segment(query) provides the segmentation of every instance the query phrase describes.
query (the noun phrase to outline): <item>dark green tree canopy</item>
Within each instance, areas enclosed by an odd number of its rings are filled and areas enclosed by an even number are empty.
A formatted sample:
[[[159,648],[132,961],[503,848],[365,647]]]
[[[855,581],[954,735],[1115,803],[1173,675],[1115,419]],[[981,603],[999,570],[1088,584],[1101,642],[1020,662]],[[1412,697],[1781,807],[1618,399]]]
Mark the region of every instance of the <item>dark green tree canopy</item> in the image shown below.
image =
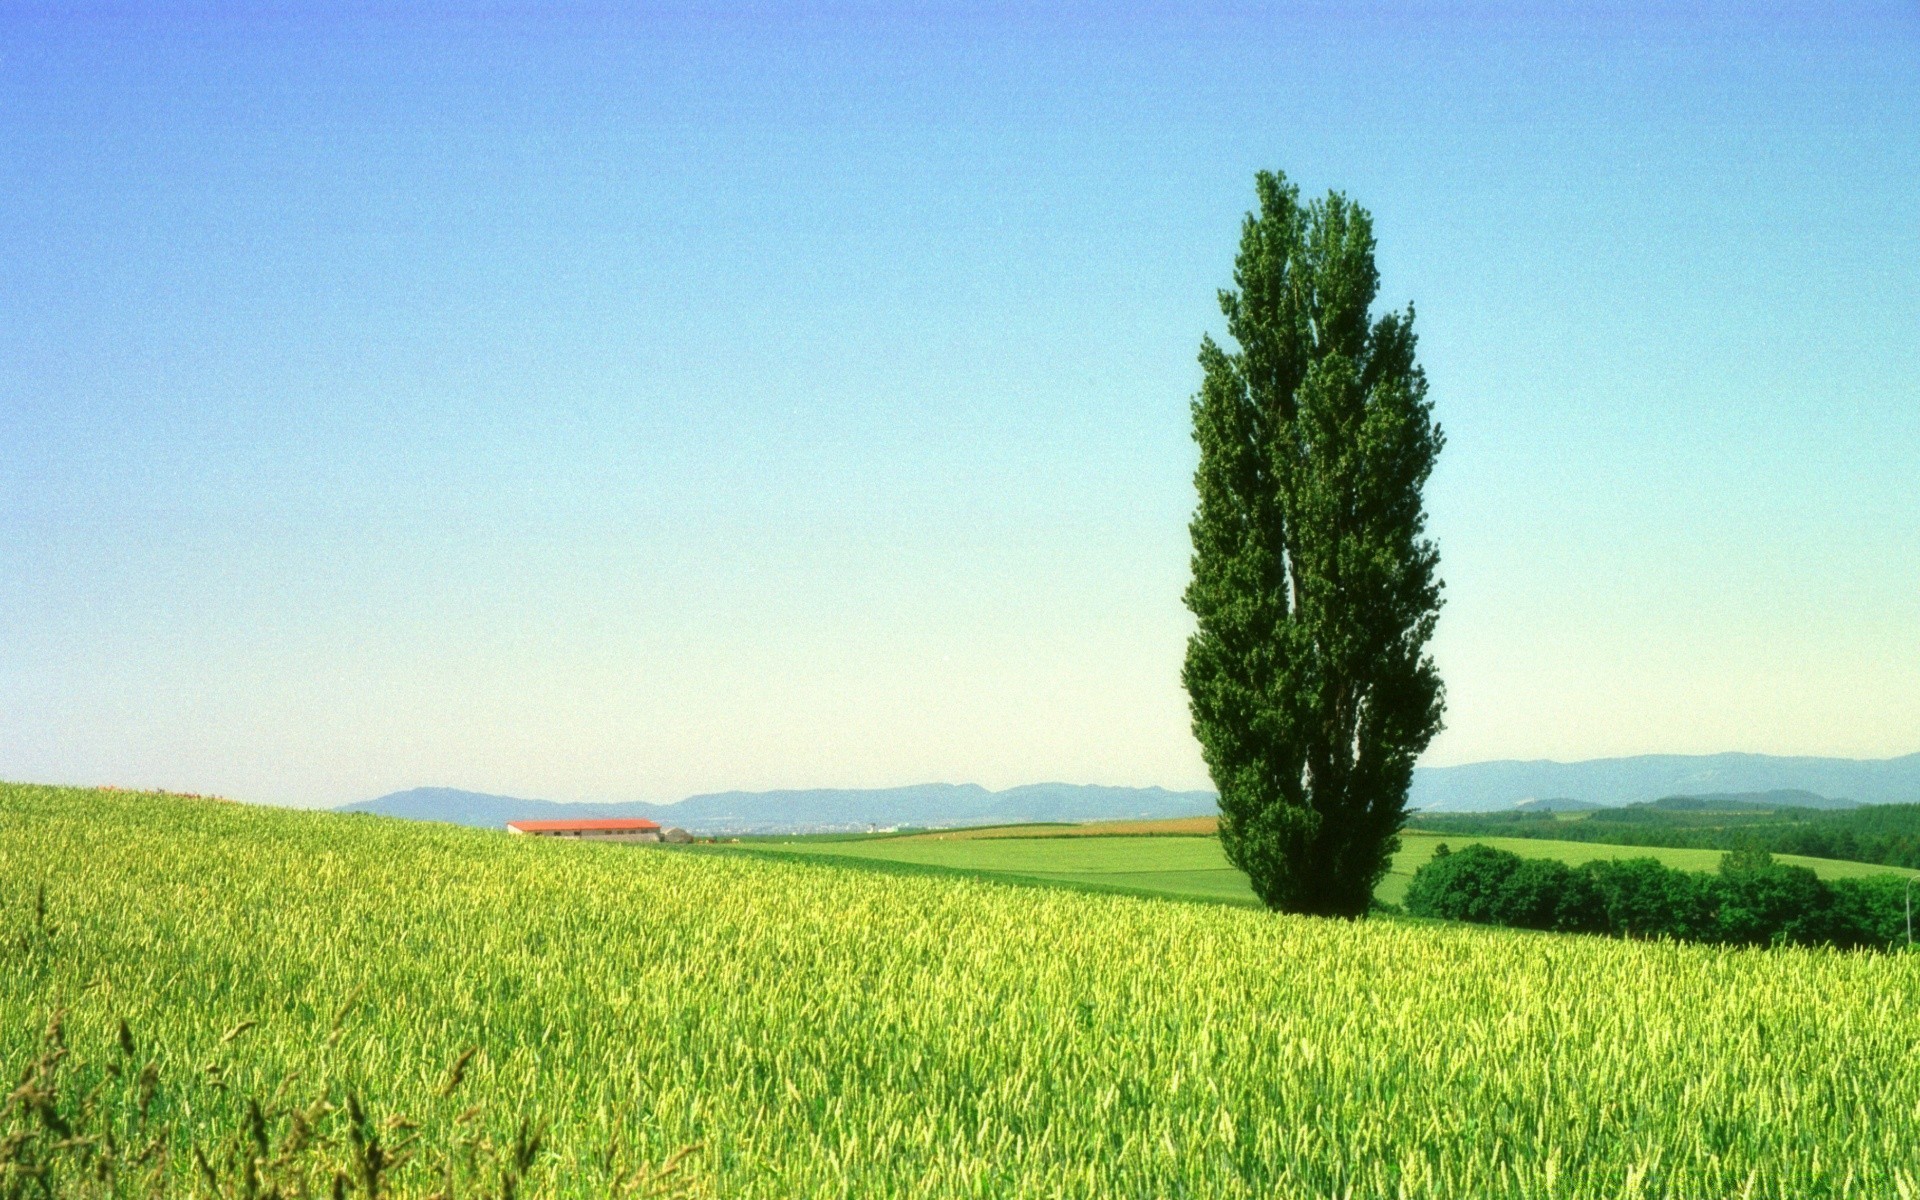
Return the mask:
[[[1290,911],[1350,916],[1364,913],[1396,847],[1415,759],[1441,727],[1443,688],[1427,650],[1441,602],[1436,550],[1426,535],[1422,491],[1443,443],[1414,354],[1413,309],[1372,316],[1378,284],[1371,217],[1338,193],[1304,206],[1285,176],[1263,172],[1256,177],[1259,211],[1245,218],[1232,289],[1219,297],[1236,352],[1202,339],[1203,385],[1191,408],[1200,456],[1188,605],[1198,619],[1183,672],[1199,741],[1220,795],[1220,833],[1227,852],[1269,906]]]

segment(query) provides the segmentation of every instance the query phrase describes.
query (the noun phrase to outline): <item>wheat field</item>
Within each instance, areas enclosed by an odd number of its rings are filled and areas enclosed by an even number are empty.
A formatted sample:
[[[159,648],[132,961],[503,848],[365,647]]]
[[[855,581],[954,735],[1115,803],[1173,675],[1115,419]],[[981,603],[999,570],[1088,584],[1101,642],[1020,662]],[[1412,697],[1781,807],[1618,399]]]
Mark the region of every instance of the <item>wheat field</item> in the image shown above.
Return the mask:
[[[1920,1197],[1920,957],[1637,944],[1396,921],[1325,922],[1228,907],[624,846],[559,844],[463,829],[147,795],[7,785],[0,788],[0,1063],[17,1078],[47,1048],[43,1029],[59,1009],[75,1083],[132,1079],[100,1064],[147,1061],[164,1084],[149,1116],[171,1149],[152,1162],[169,1190],[210,1189],[200,1147],[277,1145],[247,1107],[252,1098],[333,1086],[418,1149],[380,1181],[381,1195],[449,1194],[455,1143],[511,1148],[527,1166],[519,1195],[600,1196],[681,1153],[680,1182],[711,1196],[1164,1197]],[[341,1186],[373,1190],[343,1166]],[[330,1153],[367,1155],[344,1137]]]

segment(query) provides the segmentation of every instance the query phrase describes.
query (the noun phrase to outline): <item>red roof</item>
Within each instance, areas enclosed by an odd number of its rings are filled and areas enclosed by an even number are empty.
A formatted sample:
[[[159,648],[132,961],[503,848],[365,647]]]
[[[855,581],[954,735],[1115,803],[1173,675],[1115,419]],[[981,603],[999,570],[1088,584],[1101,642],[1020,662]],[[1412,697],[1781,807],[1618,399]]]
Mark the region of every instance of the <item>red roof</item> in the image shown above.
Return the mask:
[[[651,820],[632,818],[613,818],[609,819],[564,820],[519,820],[508,822],[507,828],[525,833],[566,832],[618,832],[655,830],[661,827]]]

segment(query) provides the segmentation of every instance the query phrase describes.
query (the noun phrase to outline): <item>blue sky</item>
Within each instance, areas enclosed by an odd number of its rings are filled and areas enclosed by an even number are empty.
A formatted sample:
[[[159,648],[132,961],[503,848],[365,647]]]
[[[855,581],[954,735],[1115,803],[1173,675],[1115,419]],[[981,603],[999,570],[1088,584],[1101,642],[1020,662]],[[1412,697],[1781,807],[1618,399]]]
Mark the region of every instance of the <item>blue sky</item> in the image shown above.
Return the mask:
[[[9,5],[0,26],[0,778],[167,787],[284,803],[337,803],[428,782],[563,799],[674,799],[697,790],[950,781],[1206,785],[1178,684],[1193,460],[1186,406],[1257,168],[1282,168],[1311,193],[1339,187],[1375,213],[1385,304],[1417,304],[1423,360],[1450,444],[1428,495],[1449,597],[1435,649],[1450,690],[1449,725],[1426,761],[1733,750],[1883,756],[1920,748],[1920,7],[1398,6],[1004,8],[465,9],[95,8],[80,16]]]

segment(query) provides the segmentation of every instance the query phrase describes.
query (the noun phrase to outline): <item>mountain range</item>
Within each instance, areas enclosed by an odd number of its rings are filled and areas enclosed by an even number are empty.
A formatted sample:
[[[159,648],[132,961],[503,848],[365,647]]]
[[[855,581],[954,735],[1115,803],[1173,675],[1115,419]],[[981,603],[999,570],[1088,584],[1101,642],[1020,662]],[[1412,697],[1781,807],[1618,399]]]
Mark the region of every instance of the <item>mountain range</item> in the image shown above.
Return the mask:
[[[1416,769],[1409,806],[1430,811],[1476,812],[1505,810],[1532,798],[1572,799],[1609,807],[1673,797],[1795,791],[1812,793],[1816,799],[1846,799],[1863,803],[1920,802],[1920,754],[1877,760],[1776,756],[1742,753],[1708,755],[1652,755],[1569,762],[1508,760]]]
[[[565,803],[440,788],[417,788],[343,806],[345,810],[493,828],[514,819],[639,816],[703,833],[777,832],[907,826],[932,827],[1007,823],[1166,818],[1213,814],[1213,792],[1044,783],[993,791],[973,784],[928,784],[882,789],[825,789],[704,794],[675,803]],[[1730,753],[1704,756],[1654,755],[1573,762],[1501,761],[1416,769],[1409,807],[1432,812],[1489,812],[1515,809],[1560,810],[1619,806],[1677,796],[1705,797],[1794,792],[1800,796],[1775,800],[1804,807],[1845,807],[1845,803],[1920,802],[1920,753],[1881,761]]]
[[[616,817],[641,817],[703,833],[735,833],[846,830],[904,826],[928,827],[1035,822],[1060,822],[1209,815],[1216,810],[1213,792],[1043,783],[993,791],[974,784],[927,784],[885,789],[826,789],[705,794],[671,804],[627,803],[568,803],[507,797],[442,788],[418,788],[344,806],[343,810],[496,828],[513,819]]]

